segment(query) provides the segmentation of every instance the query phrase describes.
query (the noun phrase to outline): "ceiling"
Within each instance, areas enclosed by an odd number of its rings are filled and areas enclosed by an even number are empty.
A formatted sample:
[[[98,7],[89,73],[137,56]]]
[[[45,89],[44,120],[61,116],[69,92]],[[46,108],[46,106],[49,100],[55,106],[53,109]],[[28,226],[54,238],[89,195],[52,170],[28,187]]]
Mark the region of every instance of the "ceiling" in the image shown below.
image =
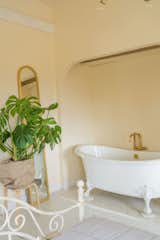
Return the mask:
[[[39,0],[42,2],[48,6],[51,7],[55,6],[54,5],[54,1],[56,0]]]

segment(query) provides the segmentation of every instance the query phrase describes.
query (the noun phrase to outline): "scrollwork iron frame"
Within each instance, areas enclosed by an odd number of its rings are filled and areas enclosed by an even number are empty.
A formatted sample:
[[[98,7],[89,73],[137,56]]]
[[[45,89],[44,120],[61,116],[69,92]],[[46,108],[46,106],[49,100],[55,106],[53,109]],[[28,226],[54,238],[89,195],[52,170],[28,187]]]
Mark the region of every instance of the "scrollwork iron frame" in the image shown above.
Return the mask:
[[[0,197],[0,211],[2,220],[0,224],[0,237],[3,236],[7,236],[8,240],[12,240],[12,237],[15,236],[20,237],[27,240],[39,240],[43,238],[45,238],[52,233],[58,233],[62,231],[64,226],[64,215],[74,209],[78,208],[79,210],[79,215],[80,221],[82,221],[84,217],[84,183],[83,181],[79,181],[77,185],[78,185],[78,202],[77,202],[73,205],[72,206],[60,211],[49,212],[43,211],[32,206],[27,203],[17,199],[13,198],[4,197]],[[37,233],[38,231],[38,236],[33,236],[29,233],[25,233],[24,230],[25,225],[28,219],[27,216],[32,220],[32,226],[34,223],[34,228],[35,226]],[[35,216],[45,216],[49,218],[49,221],[47,225],[48,227],[47,232],[44,232],[44,231],[41,226],[39,220],[40,219],[39,218]],[[12,209],[8,210],[4,205],[5,200],[6,201],[16,204],[16,207]]]

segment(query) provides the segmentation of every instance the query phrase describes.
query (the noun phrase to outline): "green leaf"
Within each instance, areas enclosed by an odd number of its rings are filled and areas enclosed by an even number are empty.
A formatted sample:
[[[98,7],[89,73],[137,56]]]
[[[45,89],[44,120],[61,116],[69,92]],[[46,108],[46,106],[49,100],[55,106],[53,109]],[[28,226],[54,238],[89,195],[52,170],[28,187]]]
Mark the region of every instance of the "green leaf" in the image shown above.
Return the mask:
[[[58,103],[54,103],[50,105],[48,106],[50,107],[46,107],[43,109],[50,111],[58,108]]]
[[[34,140],[34,135],[33,130],[26,125],[25,125],[21,124],[23,125],[18,125],[15,129],[13,133],[13,139],[15,146],[19,149],[24,149],[28,147],[32,144],[33,144]]]
[[[6,102],[6,105],[8,105],[12,103],[16,103],[18,99],[15,95],[11,95],[13,96],[10,96]]]
[[[46,144],[49,144],[52,149],[55,144],[60,142],[61,132],[61,128],[57,124],[56,120],[52,117],[47,117],[43,115],[47,111],[52,111],[58,107],[58,103],[54,103],[45,108],[40,105],[38,98],[34,97],[26,97],[21,99],[16,97],[17,96],[12,95],[7,100],[4,107],[0,111],[0,148],[2,151],[6,151],[10,153],[11,157],[16,160],[28,159],[29,157],[34,155],[37,152],[41,152],[44,148]],[[3,143],[7,142],[6,145]]]
[[[53,118],[46,118],[48,119],[44,119],[43,122],[45,124],[51,125],[55,125],[56,123],[55,119]]]
[[[1,134],[0,132],[0,141],[4,143],[5,141],[6,143],[6,141],[11,135],[9,131],[8,130],[4,130]]]
[[[0,148],[3,152],[7,152],[7,151],[6,147],[2,144],[0,142]]]
[[[56,125],[55,128],[56,132],[60,134],[62,133],[62,130],[60,126],[58,125]]]
[[[53,103],[55,104],[51,104],[48,108],[48,110],[53,110],[57,108],[58,108],[58,103]]]

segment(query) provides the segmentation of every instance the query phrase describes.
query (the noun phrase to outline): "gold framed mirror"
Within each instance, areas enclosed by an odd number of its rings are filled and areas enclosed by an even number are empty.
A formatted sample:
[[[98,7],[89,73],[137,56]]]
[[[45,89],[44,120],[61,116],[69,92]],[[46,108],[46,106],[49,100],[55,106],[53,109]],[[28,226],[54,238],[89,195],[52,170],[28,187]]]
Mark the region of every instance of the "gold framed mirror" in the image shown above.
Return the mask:
[[[19,68],[17,76],[18,84],[18,93],[20,98],[30,96],[34,96],[38,98],[40,102],[40,99],[39,84],[37,72],[30,66],[26,65]],[[49,192],[48,177],[46,164],[45,151],[44,149],[40,154],[36,154],[34,158],[35,168],[35,183],[37,184],[39,192],[40,199],[40,203],[44,202],[48,200],[49,200],[50,194]],[[28,200],[32,205],[36,205],[37,201],[36,200],[36,193],[33,188],[33,190],[28,192],[27,197],[28,195]]]

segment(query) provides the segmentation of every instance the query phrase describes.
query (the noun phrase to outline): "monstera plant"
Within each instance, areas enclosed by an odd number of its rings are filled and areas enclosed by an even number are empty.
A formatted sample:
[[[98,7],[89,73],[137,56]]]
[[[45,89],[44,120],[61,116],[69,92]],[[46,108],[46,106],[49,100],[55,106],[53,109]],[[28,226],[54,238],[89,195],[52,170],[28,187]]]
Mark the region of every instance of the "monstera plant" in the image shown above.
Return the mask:
[[[54,117],[50,117],[50,113],[58,107],[58,103],[54,103],[47,107],[40,106],[41,105],[36,97],[19,98],[13,95],[9,97],[4,106],[0,111],[0,148],[3,152],[7,152],[10,157],[8,161],[0,161],[0,180],[3,184],[12,188],[19,188],[32,182],[34,178],[33,164],[33,160],[35,153],[41,153],[47,143],[51,149],[60,142],[61,131],[61,127],[57,123]],[[28,167],[32,165],[32,169]]]

